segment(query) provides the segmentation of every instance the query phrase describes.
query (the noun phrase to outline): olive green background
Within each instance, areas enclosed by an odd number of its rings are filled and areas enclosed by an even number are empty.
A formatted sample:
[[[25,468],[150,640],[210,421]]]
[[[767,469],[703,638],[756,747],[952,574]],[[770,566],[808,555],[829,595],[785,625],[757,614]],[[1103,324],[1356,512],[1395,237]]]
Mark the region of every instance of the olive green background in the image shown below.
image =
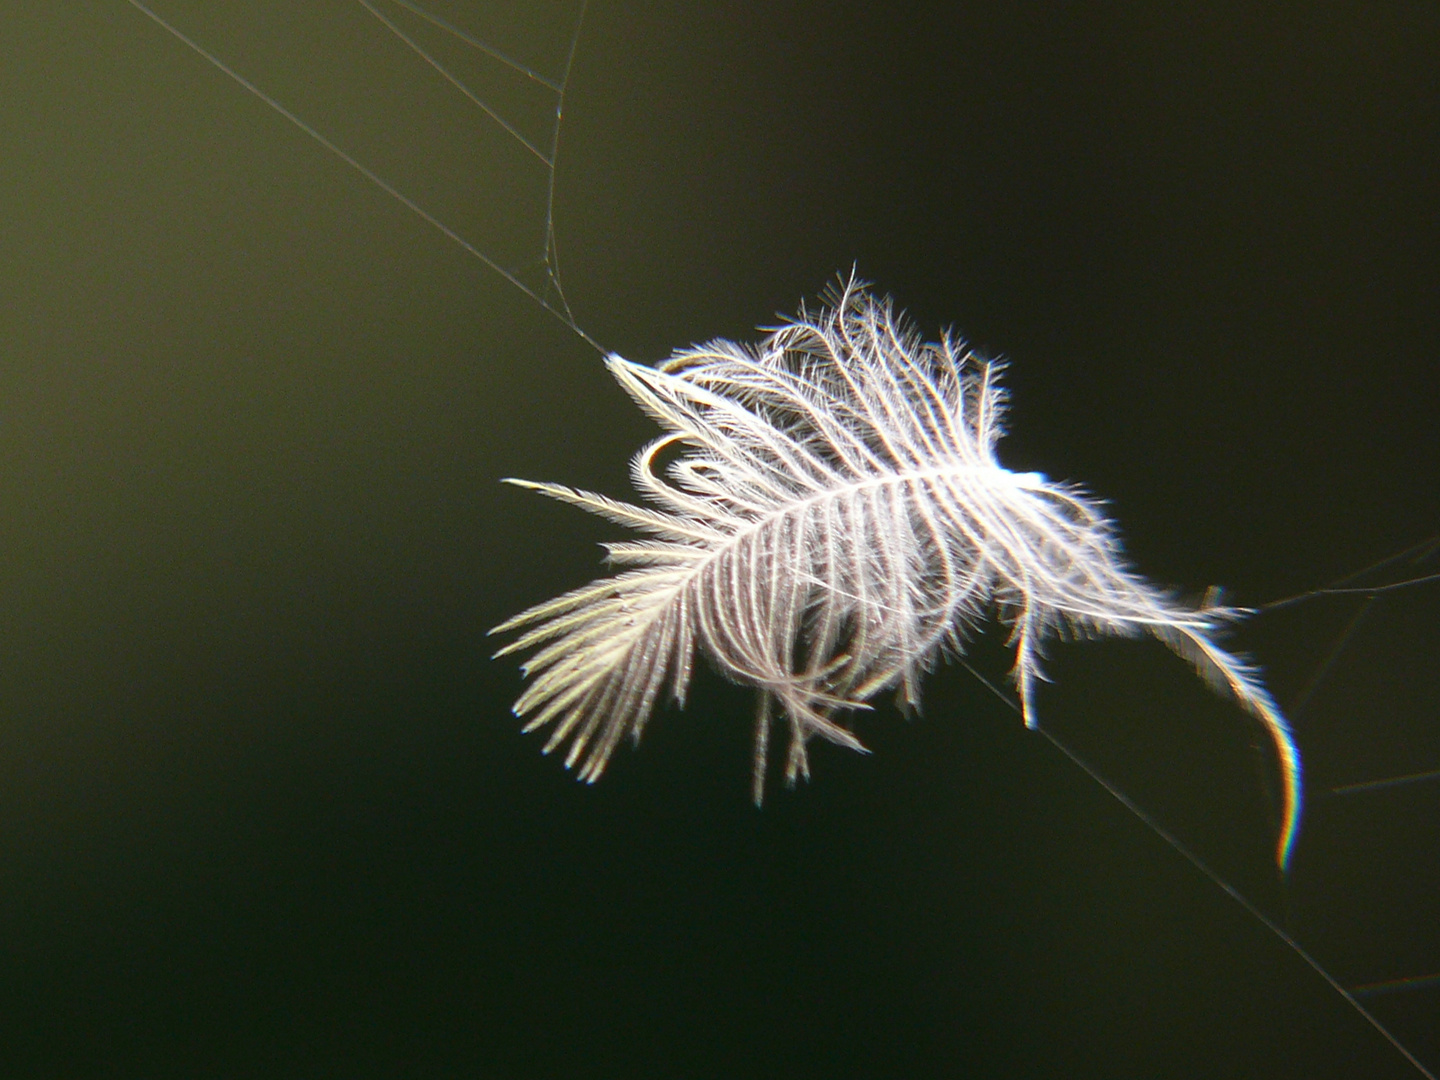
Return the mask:
[[[749,698],[709,675],[592,789],[574,784],[508,714],[520,677],[484,631],[519,609],[589,579],[611,527],[497,482],[510,474],[626,493],[626,458],[652,431],[576,335],[120,0],[8,6],[0,46],[0,1067],[9,1076],[1181,1077],[1415,1075],[1313,971],[958,666],[931,676],[923,717],[905,722],[886,705],[858,722],[873,757],[819,748],[812,785],[749,806]],[[1315,588],[1440,532],[1440,10],[1429,4],[973,5],[597,3],[583,23],[562,133],[555,217],[566,291],[586,332],[636,361],[715,335],[746,338],[853,266],[895,296],[929,335],[948,325],[1011,363],[1010,467],[1078,480],[1110,501],[1141,571],[1193,593],[1218,582],[1252,605]],[[1328,797],[1329,787],[1440,766],[1434,585],[1377,603],[1325,669],[1359,603],[1312,600],[1241,629],[1286,707],[1324,674],[1295,720],[1313,800],[1287,884],[1267,862],[1275,825],[1273,761],[1256,729],[1157,645],[1055,643],[1041,719],[1353,985],[1440,971],[1437,784]],[[539,254],[539,172],[350,4],[169,2],[164,12],[506,262]],[[452,4],[444,11],[550,73],[562,62],[575,6]],[[1433,1070],[1440,1062],[1440,989],[1369,999]],[[497,81],[486,98],[543,132],[544,99]],[[1005,654],[997,637],[976,643],[976,667],[1003,678]]]

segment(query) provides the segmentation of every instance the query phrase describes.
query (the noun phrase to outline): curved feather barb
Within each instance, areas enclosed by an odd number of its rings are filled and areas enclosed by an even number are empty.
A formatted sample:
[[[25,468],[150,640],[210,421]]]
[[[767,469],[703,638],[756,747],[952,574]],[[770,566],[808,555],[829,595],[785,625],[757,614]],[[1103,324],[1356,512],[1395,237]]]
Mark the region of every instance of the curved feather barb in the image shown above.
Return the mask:
[[[664,431],[632,461],[633,480],[647,507],[556,484],[509,481],[605,517],[646,537],[608,545],[609,562],[621,571],[530,609],[495,629],[523,632],[497,655],[534,649],[522,669],[532,680],[513,708],[531,730],[549,726],[546,752],[566,746],[566,764],[593,783],[624,735],[637,740],[663,691],[683,706],[696,652],[703,651],[724,675],[759,690],[753,797],[763,796],[769,728],[777,718],[790,729],[785,778],[808,777],[807,743],[814,737],[863,751],[844,718],[886,688],[897,687],[903,703],[918,704],[920,678],[945,649],[961,652],[966,635],[992,612],[1010,629],[1014,678],[1027,726],[1035,727],[1034,695],[1042,643],[1058,632],[1157,637],[1263,724],[1274,742],[1284,780],[1285,803],[1276,859],[1284,869],[1296,836],[1301,807],[1301,767],[1290,729],[1253,667],[1215,643],[1233,609],[1184,606],[1128,569],[1113,525],[1095,501],[1073,486],[1005,469],[994,456],[1005,413],[998,369],[950,336],[925,343],[886,300],[852,279],[751,348],[722,340],[680,351],[656,369],[608,356],[612,375]]]

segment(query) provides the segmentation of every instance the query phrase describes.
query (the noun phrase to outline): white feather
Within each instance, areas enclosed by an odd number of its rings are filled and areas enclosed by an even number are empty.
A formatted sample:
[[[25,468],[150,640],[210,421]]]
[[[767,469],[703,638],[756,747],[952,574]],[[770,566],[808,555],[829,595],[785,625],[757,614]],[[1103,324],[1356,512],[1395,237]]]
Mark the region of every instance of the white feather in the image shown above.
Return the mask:
[[[926,343],[882,300],[853,279],[751,348],[721,340],[679,352],[656,369],[608,356],[614,378],[666,432],[635,456],[632,474],[648,508],[557,485],[509,480],[650,535],[648,540],[610,545],[612,563],[631,568],[527,610],[495,629],[526,631],[499,654],[538,647],[522,668],[533,680],[513,707],[530,729],[551,725],[546,752],[568,742],[567,760],[587,782],[597,780],[623,735],[637,740],[664,687],[683,704],[697,646],[727,677],[758,688],[755,797],[761,799],[772,707],[777,704],[790,732],[786,779],[808,776],[807,743],[814,736],[862,751],[843,717],[886,688],[898,686],[906,704],[918,703],[920,677],[946,646],[959,651],[968,632],[992,612],[1010,629],[1016,683],[1026,724],[1035,727],[1034,694],[1042,643],[1059,631],[1128,636],[1149,633],[1192,662],[1214,689],[1231,696],[1267,728],[1280,760],[1286,798],[1276,860],[1285,867],[1297,832],[1301,805],[1301,763],[1289,728],[1252,666],[1218,646],[1214,636],[1236,612],[1217,606],[1188,607],[1128,570],[1114,528],[1097,503],[1072,486],[1006,470],[994,456],[1005,414],[998,369],[949,336]],[[672,447],[684,451],[664,469],[659,455]]]

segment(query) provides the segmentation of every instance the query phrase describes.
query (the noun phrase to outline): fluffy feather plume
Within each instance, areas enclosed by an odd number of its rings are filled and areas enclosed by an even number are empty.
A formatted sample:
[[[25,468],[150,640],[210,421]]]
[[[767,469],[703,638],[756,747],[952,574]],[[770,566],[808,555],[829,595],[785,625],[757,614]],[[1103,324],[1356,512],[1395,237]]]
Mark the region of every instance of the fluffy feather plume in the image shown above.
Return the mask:
[[[1034,696],[1042,642],[1060,631],[1094,635],[1153,635],[1191,663],[1213,688],[1235,700],[1269,730],[1283,773],[1285,804],[1276,857],[1283,870],[1297,834],[1301,802],[1301,767],[1289,727],[1253,668],[1215,643],[1233,609],[1184,605],[1127,569],[1113,525],[1095,501],[1073,486],[1005,469],[995,456],[1005,410],[998,369],[949,336],[926,343],[882,300],[853,279],[752,348],[722,340],[680,351],[656,369],[608,356],[612,375],[665,432],[633,458],[632,479],[649,506],[638,506],[556,484],[509,481],[597,514],[649,537],[606,546],[617,573],[530,609],[494,629],[524,631],[497,655],[534,649],[522,670],[533,679],[513,708],[529,730],[550,727],[546,752],[566,745],[566,762],[587,782],[599,778],[622,736],[637,740],[663,691],[683,706],[697,651],[703,651],[725,676],[758,689],[753,797],[762,799],[770,725],[778,717],[790,729],[785,778],[808,777],[807,743],[815,737],[863,751],[843,717],[891,686],[906,704],[918,703],[920,677],[946,648],[961,652],[965,636],[992,612],[1010,630],[1014,678],[1027,726],[1035,726]]]

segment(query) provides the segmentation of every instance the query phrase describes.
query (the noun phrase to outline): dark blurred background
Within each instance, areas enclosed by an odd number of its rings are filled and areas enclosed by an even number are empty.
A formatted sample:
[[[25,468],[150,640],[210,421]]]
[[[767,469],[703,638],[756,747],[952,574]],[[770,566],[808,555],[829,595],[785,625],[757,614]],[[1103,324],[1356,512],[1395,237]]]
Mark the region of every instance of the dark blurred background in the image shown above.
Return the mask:
[[[819,748],[812,785],[749,806],[749,696],[707,675],[685,713],[666,712],[594,789],[575,785],[508,714],[520,676],[484,631],[519,609],[589,579],[611,527],[497,482],[510,474],[627,493],[626,460],[652,430],[574,333],[120,0],[10,8],[0,56],[0,1066],[4,1076],[366,1077],[1417,1076],[1313,970],[958,666],[934,674],[918,721],[883,708],[859,723],[873,757]],[[637,361],[716,335],[746,338],[855,265],[933,334],[950,325],[1013,366],[1009,466],[1081,481],[1110,501],[1141,571],[1193,594],[1218,582],[1246,605],[1315,589],[1440,532],[1440,7],[1417,4],[732,4],[594,2],[583,23],[561,133],[555,220],[565,288],[587,333]],[[1041,720],[1353,986],[1440,972],[1440,793],[1436,782],[1332,796],[1330,788],[1440,767],[1435,586],[1379,600],[1313,599],[1240,628],[1294,720],[1309,772],[1311,807],[1287,883],[1269,865],[1278,797],[1266,739],[1160,647],[1129,643],[1055,644]],[[508,264],[543,253],[544,172],[352,4],[158,2],[156,8]],[[576,5],[448,3],[433,8],[549,76],[562,70]],[[1440,988],[1365,999],[1431,1069],[1440,1067]],[[549,99],[477,63],[472,76],[485,99],[543,141]],[[976,643],[976,669],[1001,679],[1007,660],[998,637]],[[1435,557],[1365,581],[1435,572]]]

